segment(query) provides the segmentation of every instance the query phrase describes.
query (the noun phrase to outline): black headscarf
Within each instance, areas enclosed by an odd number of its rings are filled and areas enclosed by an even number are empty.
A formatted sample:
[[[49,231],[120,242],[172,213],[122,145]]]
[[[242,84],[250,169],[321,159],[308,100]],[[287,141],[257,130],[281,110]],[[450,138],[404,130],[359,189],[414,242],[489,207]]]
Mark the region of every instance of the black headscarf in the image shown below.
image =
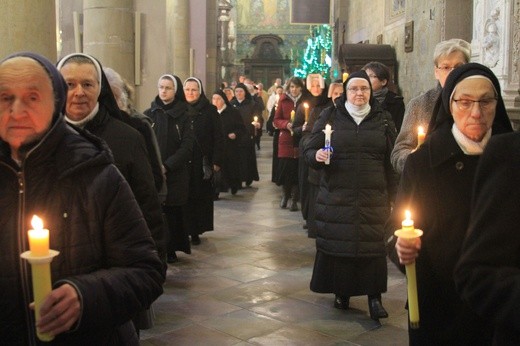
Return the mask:
[[[208,99],[204,93],[203,85],[201,80],[195,77],[189,77],[184,81],[183,86],[185,86],[187,82],[192,81],[196,82],[198,84],[200,92],[200,95],[198,100],[192,103],[188,103],[189,108],[192,108],[198,111],[202,110],[207,104],[211,104]]]
[[[374,104],[374,100],[372,86],[369,78],[365,70],[359,70],[361,71],[352,72],[354,73],[350,74],[343,84],[343,89],[344,103],[347,99],[347,87],[350,81],[355,78],[361,78],[367,80],[368,83],[370,88],[370,95],[369,104],[372,108]]]
[[[249,91],[247,87],[244,83],[238,83],[235,87],[235,91],[238,88],[243,89],[245,92],[245,96],[244,100],[252,100],[252,96]],[[236,99],[236,95],[234,98]],[[238,102],[238,99],[237,100]]]
[[[512,131],[512,126],[508,116],[502,96],[499,81],[492,71],[487,67],[478,63],[468,63],[458,67],[451,72],[447,78],[440,96],[435,105],[429,127],[429,134],[440,128],[451,128],[454,122],[450,107],[452,94],[457,84],[466,78],[471,76],[480,75],[489,79],[492,83],[497,93],[497,99],[496,112],[492,127],[492,133],[495,134],[503,133]]]
[[[67,85],[61,74],[55,66],[48,60],[44,57],[38,54],[30,52],[19,52],[13,54],[1,61],[3,62],[16,57],[25,57],[30,58],[38,62],[47,72],[51,80],[55,100],[54,105],[54,111],[52,123],[54,123],[60,114],[64,112],[67,96]]]
[[[213,95],[218,95],[222,97],[226,105],[226,107],[233,107],[227,98],[226,94],[220,89],[218,89],[213,92]]]
[[[104,107],[112,117],[122,120],[123,119],[122,115],[111,89],[107,78],[99,61],[93,57],[89,55],[81,53],[73,53],[66,56],[58,62],[57,67],[59,71],[62,67],[67,64],[67,61],[76,56],[80,56],[89,59],[93,64],[98,74],[98,79],[101,75],[100,86],[100,93],[98,97],[98,101],[99,105]]]

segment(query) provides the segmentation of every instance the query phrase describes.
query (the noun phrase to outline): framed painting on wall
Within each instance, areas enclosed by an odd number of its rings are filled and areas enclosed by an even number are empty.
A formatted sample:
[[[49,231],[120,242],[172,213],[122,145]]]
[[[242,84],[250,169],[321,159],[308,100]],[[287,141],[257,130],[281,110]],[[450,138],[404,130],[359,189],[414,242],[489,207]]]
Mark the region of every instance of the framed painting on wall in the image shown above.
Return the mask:
[[[404,18],[405,10],[406,0],[386,0],[385,5],[385,24],[389,24],[394,22],[402,18]]]

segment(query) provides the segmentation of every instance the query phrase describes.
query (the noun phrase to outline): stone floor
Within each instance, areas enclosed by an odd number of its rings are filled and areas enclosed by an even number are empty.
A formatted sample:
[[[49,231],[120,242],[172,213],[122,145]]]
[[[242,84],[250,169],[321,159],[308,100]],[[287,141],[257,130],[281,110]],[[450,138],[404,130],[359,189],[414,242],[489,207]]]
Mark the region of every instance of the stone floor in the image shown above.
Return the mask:
[[[237,195],[221,194],[221,199],[215,202],[215,230],[202,235],[202,244],[192,247],[192,255],[178,253],[179,262],[169,266],[163,294],[154,305],[156,317],[155,327],[141,332],[141,345],[407,345],[407,316],[405,308],[406,284],[404,276],[389,262],[388,292],[383,295],[383,303],[390,317],[377,322],[369,318],[366,296],[350,298],[350,310],[340,310],[333,308],[333,294],[315,294],[308,289],[315,253],[314,240],[308,238],[302,227],[301,213],[278,208],[280,189],[271,182],[271,170],[272,142],[271,137],[263,136],[261,150],[257,151],[260,179],[249,188],[240,190]]]

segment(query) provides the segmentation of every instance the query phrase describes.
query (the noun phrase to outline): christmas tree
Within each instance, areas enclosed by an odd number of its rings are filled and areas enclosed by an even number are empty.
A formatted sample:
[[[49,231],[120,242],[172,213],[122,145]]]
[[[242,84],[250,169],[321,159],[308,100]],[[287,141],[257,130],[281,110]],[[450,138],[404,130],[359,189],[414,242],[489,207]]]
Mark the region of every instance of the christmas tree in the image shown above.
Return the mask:
[[[311,27],[311,36],[307,41],[307,46],[301,60],[294,69],[294,75],[301,78],[305,78],[308,74],[315,73],[319,73],[326,79],[328,79],[331,66],[331,54],[332,40],[331,29],[329,25],[320,25]]]

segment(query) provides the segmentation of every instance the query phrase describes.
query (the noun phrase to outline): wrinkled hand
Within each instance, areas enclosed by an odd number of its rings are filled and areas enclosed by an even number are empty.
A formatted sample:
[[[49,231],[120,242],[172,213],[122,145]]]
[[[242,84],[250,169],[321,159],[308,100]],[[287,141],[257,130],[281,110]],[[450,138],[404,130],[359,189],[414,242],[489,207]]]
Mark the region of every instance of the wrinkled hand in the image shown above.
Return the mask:
[[[234,133],[229,133],[228,136],[229,139],[234,140],[236,139],[236,134]]]
[[[40,333],[48,333],[52,335],[56,335],[68,331],[78,320],[80,316],[81,306],[78,294],[75,288],[69,284],[65,284],[53,290],[52,290],[50,294],[46,297],[40,308],[40,319],[36,325]],[[31,303],[30,308],[34,310],[34,303]]]
[[[253,122],[253,124],[256,129],[260,129],[261,127],[261,126],[260,122]]]
[[[324,162],[329,158],[329,154],[330,152],[330,157],[332,157],[332,153],[327,150],[321,149],[319,149],[316,153],[315,158],[317,162]]]
[[[220,171],[221,167],[217,165],[213,165],[213,170],[216,172]]]
[[[293,124],[289,122],[286,126],[287,130],[292,130]]]
[[[410,264],[414,263],[419,254],[421,247],[421,237],[412,239],[408,239],[398,238],[395,246],[400,263],[404,265]]]

